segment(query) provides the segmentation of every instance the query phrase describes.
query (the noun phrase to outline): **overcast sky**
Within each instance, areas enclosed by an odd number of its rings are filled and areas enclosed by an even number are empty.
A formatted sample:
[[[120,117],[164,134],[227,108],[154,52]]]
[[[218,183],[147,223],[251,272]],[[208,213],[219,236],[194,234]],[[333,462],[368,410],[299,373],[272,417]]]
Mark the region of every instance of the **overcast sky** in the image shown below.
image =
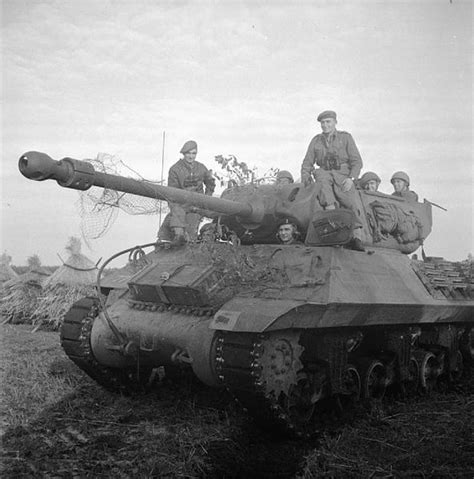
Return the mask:
[[[25,0],[1,0],[2,67],[1,251],[7,250],[16,265],[25,264],[27,256],[38,254],[45,265],[58,264],[69,236],[80,234],[76,191],[62,189],[53,182],[36,183],[21,177],[16,164],[22,152],[37,149],[53,157],[94,158],[100,151],[117,156],[145,177],[159,180],[161,173],[162,132],[166,130],[165,171],[179,158],[179,149],[186,139],[195,139],[199,146],[198,160],[215,169],[214,155],[231,154],[262,171],[272,166],[290,170],[296,178],[309,141],[320,130],[315,116],[325,108],[338,111],[339,129],[351,132],[361,152],[365,171],[374,170],[382,177],[381,191],[393,192],[389,181],[393,171],[406,170],[418,195],[448,208],[448,213],[434,208],[434,228],[425,244],[426,254],[464,260],[473,249],[472,79],[472,4],[471,0],[355,1],[263,1]],[[82,249],[93,260],[109,256],[120,249],[155,240],[158,217],[134,217],[121,214],[107,236]]]

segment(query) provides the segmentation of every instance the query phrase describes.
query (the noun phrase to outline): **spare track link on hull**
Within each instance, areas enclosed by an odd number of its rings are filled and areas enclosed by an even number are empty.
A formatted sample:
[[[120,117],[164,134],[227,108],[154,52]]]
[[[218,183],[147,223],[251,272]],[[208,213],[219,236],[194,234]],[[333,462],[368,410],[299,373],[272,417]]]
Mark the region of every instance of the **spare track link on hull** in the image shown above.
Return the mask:
[[[109,390],[128,394],[142,391],[146,385],[151,373],[150,368],[143,368],[138,375],[136,368],[122,369],[116,369],[103,366],[96,361],[91,348],[90,339],[93,322],[99,313],[99,302],[97,298],[87,297],[76,302],[66,314],[60,332],[61,345],[68,357],[81,369],[99,384]]]
[[[244,406],[257,422],[266,428],[295,437],[306,437],[313,433],[310,418],[314,407],[309,401],[296,404],[301,393],[298,389],[299,377],[303,368],[300,358],[304,348],[298,344],[299,332],[295,331],[264,334],[220,332],[217,339],[216,356],[216,371],[219,379],[236,399]],[[290,392],[298,390],[295,396]]]

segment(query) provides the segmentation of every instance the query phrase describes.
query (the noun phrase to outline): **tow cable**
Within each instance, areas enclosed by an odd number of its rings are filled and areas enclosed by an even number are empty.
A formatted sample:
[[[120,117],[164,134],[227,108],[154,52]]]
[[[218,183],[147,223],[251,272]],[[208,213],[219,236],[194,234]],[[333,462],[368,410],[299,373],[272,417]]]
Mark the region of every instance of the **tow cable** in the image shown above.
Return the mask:
[[[96,286],[101,310],[109,327],[119,343],[120,344],[112,349],[116,349],[125,355],[135,357],[138,353],[138,346],[133,341],[129,341],[124,334],[123,335],[113,322],[108,313],[101,291],[101,276],[105,268],[111,261],[124,254],[129,253],[129,261],[135,264],[143,261],[147,262],[145,255],[144,248],[156,246],[156,242],[136,246],[120,251],[112,256],[104,262],[98,272]]]

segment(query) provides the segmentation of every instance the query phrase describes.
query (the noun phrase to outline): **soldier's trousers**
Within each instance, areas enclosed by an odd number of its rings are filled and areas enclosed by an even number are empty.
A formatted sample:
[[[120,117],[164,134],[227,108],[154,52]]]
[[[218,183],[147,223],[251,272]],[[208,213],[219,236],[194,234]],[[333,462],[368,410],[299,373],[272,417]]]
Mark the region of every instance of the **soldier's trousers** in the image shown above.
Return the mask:
[[[343,191],[342,186],[343,181],[349,177],[334,170],[326,170],[319,168],[314,171],[315,182],[320,184],[320,192],[318,198],[321,206],[325,207],[331,205],[337,205],[338,202],[343,207],[352,210],[355,215],[355,227],[357,228],[362,226],[360,218],[362,211],[358,204],[355,187],[353,184],[349,191]]]
[[[191,241],[197,238],[199,224],[201,219],[200,215],[196,213],[187,212],[181,205],[173,203],[169,203],[170,213],[167,214],[158,232],[158,238],[162,240],[166,240],[170,241],[174,239],[174,235],[172,229],[176,227],[184,228],[188,235]]]

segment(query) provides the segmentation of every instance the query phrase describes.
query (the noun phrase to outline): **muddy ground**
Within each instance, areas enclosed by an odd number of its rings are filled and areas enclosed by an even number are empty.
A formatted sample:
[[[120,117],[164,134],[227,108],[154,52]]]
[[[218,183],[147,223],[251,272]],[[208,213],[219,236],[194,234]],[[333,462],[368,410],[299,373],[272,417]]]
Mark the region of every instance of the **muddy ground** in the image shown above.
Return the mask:
[[[1,329],[0,371],[1,385],[2,478],[32,477],[67,478],[312,478],[326,478],[474,477],[474,380],[429,396],[417,396],[405,401],[392,397],[381,403],[362,406],[343,421],[333,417],[313,441],[284,441],[260,430],[237,404],[225,393],[212,390],[187,377],[177,384],[165,382],[146,395],[126,397],[107,392],[93,382],[67,359],[59,346],[59,333],[42,331],[31,333],[31,326],[3,325]]]

